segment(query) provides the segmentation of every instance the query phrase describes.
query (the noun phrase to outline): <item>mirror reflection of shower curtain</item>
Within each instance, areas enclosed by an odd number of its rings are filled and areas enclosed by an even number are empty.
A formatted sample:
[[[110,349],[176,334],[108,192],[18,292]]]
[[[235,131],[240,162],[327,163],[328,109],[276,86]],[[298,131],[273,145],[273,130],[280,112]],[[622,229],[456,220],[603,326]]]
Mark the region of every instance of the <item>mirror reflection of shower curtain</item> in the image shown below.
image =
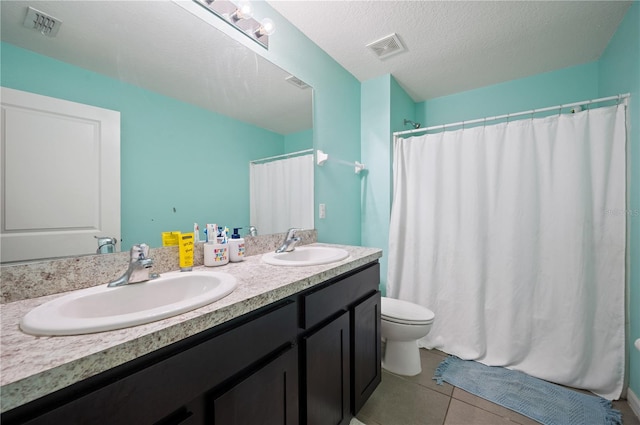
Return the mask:
[[[625,105],[621,105],[538,119],[525,119],[508,123],[457,130],[398,140],[394,148],[394,196],[391,214],[387,295],[415,302],[435,311],[435,319],[429,334],[418,342],[422,347],[437,348],[464,359],[519,370],[542,379],[589,390],[609,399],[619,398],[623,385],[625,362],[625,142]]]
[[[250,215],[251,225],[255,226],[260,234],[282,233],[291,227],[310,229],[314,227],[314,158],[312,154],[258,164],[250,164]]]

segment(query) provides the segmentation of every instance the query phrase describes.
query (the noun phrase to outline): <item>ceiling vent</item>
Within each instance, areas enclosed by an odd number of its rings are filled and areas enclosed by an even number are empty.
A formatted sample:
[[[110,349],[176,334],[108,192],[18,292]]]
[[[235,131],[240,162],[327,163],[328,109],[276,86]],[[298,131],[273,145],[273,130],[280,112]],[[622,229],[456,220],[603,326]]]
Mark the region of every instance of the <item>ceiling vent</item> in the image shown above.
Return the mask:
[[[403,52],[406,50],[396,33],[393,33],[383,38],[366,45],[379,59],[384,59],[395,54]]]
[[[38,10],[28,6],[27,14],[23,23],[24,26],[39,32],[44,35],[55,38],[62,23],[62,21]]]
[[[308,84],[296,77],[292,75],[289,76],[284,79],[291,84],[301,89],[305,89],[310,87]]]

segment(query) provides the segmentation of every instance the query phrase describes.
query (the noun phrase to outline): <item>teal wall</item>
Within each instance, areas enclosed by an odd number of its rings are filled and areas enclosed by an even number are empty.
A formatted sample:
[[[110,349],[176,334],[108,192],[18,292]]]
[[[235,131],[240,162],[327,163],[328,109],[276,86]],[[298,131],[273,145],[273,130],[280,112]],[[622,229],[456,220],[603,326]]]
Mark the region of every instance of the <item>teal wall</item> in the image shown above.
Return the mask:
[[[497,84],[430,100],[416,104],[416,119],[424,127],[494,116],[594,98],[598,96],[598,62],[594,62]]]
[[[311,128],[310,130],[306,130],[295,133],[288,134],[284,136],[284,153],[291,153],[313,148],[313,131]]]
[[[360,82],[264,1],[253,2],[256,17],[268,17],[274,20],[277,30],[270,38],[270,47],[267,51],[240,34],[229,34],[269,60],[312,86],[314,90],[313,144],[315,149],[321,149],[332,158],[351,162],[360,160]],[[360,193],[361,177],[355,174],[353,168],[329,160],[324,166],[315,166],[315,224],[320,242],[361,245],[361,214]],[[317,204],[324,203],[326,207],[326,219],[319,219]],[[221,30],[229,31],[228,27]]]
[[[389,160],[391,147],[390,140],[391,129],[390,125],[391,105],[390,83],[392,78],[389,74],[381,77],[363,82],[361,88],[361,132],[362,136],[361,147],[361,159],[368,169],[361,176],[361,197],[362,213],[361,217],[362,245],[386,250],[388,245],[388,232],[390,213],[390,164]],[[387,265],[387,255],[380,259],[381,268],[380,272],[381,288],[385,289]]]
[[[254,4],[256,17],[269,17],[275,21],[277,30],[271,37],[270,49],[266,50],[221,22],[217,27],[246,46],[314,87],[314,114],[313,147],[324,151],[334,158],[350,161],[360,160],[369,168],[363,176],[354,175],[353,168],[329,161],[324,166],[315,168],[315,204],[325,203],[327,219],[316,219],[319,240],[323,242],[380,246],[386,254],[391,193],[390,132],[403,129],[402,118],[414,119],[425,126],[473,119],[582,100],[619,92],[632,91],[631,166],[632,181],[640,182],[640,152],[638,132],[638,48],[639,4],[634,3],[601,60],[595,62],[413,104],[390,75],[361,83],[265,2],[257,0]],[[162,230],[195,220],[203,222],[211,219],[211,213],[201,217],[189,212],[200,208],[211,211],[238,195],[225,192],[210,196],[201,190],[194,195],[183,196],[178,189],[168,191],[154,179],[159,165],[173,171],[183,162],[182,173],[191,174],[195,187],[202,189],[205,182],[213,182],[226,168],[225,162],[217,163],[213,173],[205,159],[196,159],[214,143],[206,125],[195,126],[192,134],[174,134],[169,123],[159,128],[168,134],[147,135],[162,120],[185,121],[190,114],[215,122],[221,118],[184,104],[130,87],[125,88],[115,81],[103,81],[101,76],[78,70],[66,70],[53,74],[76,73],[70,80],[76,89],[73,100],[89,104],[85,89],[91,80],[99,80],[112,95],[103,107],[134,112],[126,107],[130,104],[151,109],[159,101],[183,112],[168,116],[161,110],[139,123],[123,118],[123,127],[132,132],[126,142],[144,165],[123,177],[150,182],[154,192],[144,201],[156,201],[166,212],[160,217],[148,217],[142,209],[133,213],[136,221],[147,225],[151,219],[162,220]],[[32,58],[33,62],[25,65],[24,72],[33,72],[34,78],[9,74],[6,78],[16,85],[24,77],[38,92],[50,77],[49,67],[40,66],[42,58]],[[164,147],[176,155],[175,164],[156,163],[147,151],[157,147],[158,136]],[[280,138],[271,139],[251,149],[265,149],[254,157],[264,157],[289,149]],[[630,220],[631,242],[631,263],[640,264],[638,257],[639,225],[636,217]],[[631,306],[640,306],[640,269],[631,269]],[[634,351],[631,356],[631,389],[640,394],[639,357]],[[640,311],[631,307],[631,337],[640,337]],[[250,149],[229,146],[228,140],[220,145],[231,150],[223,155],[229,159],[243,156]],[[123,210],[136,207],[136,190],[129,190],[123,197]],[[632,186],[630,209],[640,209],[640,192]],[[6,50],[2,45],[2,83],[5,79]],[[236,122],[237,129],[249,134],[257,130]],[[55,86],[47,95],[64,97]],[[171,207],[176,206],[180,218],[174,222]],[[221,217],[219,222],[236,223],[233,217]],[[124,166],[130,169],[135,164],[127,162]],[[167,187],[171,188],[171,180],[167,179]],[[39,74],[38,68],[48,70]]]
[[[640,3],[636,1],[630,8],[599,61],[599,95],[603,97],[631,92],[631,100],[628,115],[630,119],[628,145],[628,188],[629,198],[627,220],[630,239],[629,260],[629,318],[630,325],[629,334],[630,346],[629,351],[630,369],[629,386],[636,396],[640,396],[640,352],[633,347],[633,341],[640,337]]]
[[[390,74],[381,77],[363,82],[361,89],[361,131],[362,135],[361,148],[362,161],[368,168],[363,174],[361,194],[362,200],[362,215],[361,222],[363,246],[376,247],[387,251],[389,239],[389,226],[392,196],[392,132],[404,130],[403,118],[413,120],[415,115],[415,103]],[[388,258],[385,254],[381,259],[381,289],[385,294]]]
[[[314,89],[313,104],[314,113],[313,148],[323,150],[333,158],[352,162],[360,159],[360,82],[265,2],[257,1],[253,3],[256,17],[268,17],[274,20],[277,30],[271,37],[270,48],[266,50],[220,20],[211,20],[214,26],[257,53],[311,85]],[[359,245],[361,240],[360,177],[353,172],[353,168],[329,161],[325,166],[315,168],[315,204],[326,204],[326,218],[320,220],[316,211],[315,223],[319,241],[326,242]],[[131,213],[131,209],[140,206],[135,202],[135,190],[131,189],[126,194],[123,187],[122,207],[126,214],[134,214],[136,226],[123,227],[123,234],[142,228],[188,230],[182,228],[183,223],[215,221],[230,224],[245,220],[233,215],[225,216],[213,209],[223,207],[229,212],[228,206],[242,190],[220,189],[221,193],[210,195],[201,190],[188,197],[162,191],[163,185],[158,184],[158,190],[153,191],[165,212],[167,207],[171,210],[160,218],[145,216],[144,210]],[[139,133],[130,135],[131,140],[152,140],[183,145],[177,158],[184,157],[184,165],[176,173],[192,174],[195,188],[204,189],[204,182],[214,181],[215,177],[208,169],[205,176],[199,171],[194,174],[192,165],[202,153],[189,148],[192,141],[202,144],[213,143],[204,129],[193,129],[193,134],[157,133],[152,137],[147,134],[159,120],[149,119],[139,123],[137,119],[129,124]],[[104,84],[110,87],[111,99],[100,106],[128,113],[136,111],[125,108],[129,103],[151,108],[159,118],[164,115],[159,109],[166,103],[176,108],[177,101],[168,98],[156,99],[152,93],[140,91],[139,98],[129,99],[130,94],[114,81]],[[244,149],[235,146],[225,157],[234,158],[253,151],[255,158],[282,153],[285,148],[280,137],[273,134],[274,141],[265,136],[257,147]],[[104,77],[76,69],[69,72],[76,77],[68,79],[77,85],[72,101],[92,104],[84,93],[91,80],[102,82]],[[68,98],[53,86],[48,94],[37,91],[48,84],[49,72],[25,69],[37,76],[28,83],[34,85],[33,91],[52,96]],[[145,181],[155,174],[156,164],[145,152],[142,161],[144,171],[123,173],[122,179],[139,178],[143,172]],[[217,161],[216,171],[226,171],[230,176],[235,171],[224,162]],[[233,132],[234,137],[220,137],[220,146],[228,147],[230,140],[236,140],[237,132]],[[194,203],[208,212],[205,218],[193,213]],[[191,106],[182,104],[186,111],[191,107],[196,115],[208,114]],[[237,127],[248,133],[255,132],[238,122]],[[237,188],[248,186],[248,180],[238,181]],[[145,144],[136,144],[134,148],[140,150],[149,146],[149,142]],[[5,49],[3,45],[2,71],[4,80]],[[32,68],[48,69],[34,62]],[[8,81],[19,78],[15,73]],[[175,203],[177,214],[171,211]],[[248,206],[248,189],[245,202]],[[266,148],[271,143],[278,146]],[[192,198],[188,203],[182,198]],[[162,99],[162,105],[154,103]]]
[[[640,354],[631,345],[640,334],[640,237],[640,139],[640,3],[634,2],[603,55],[598,61],[433,99],[415,104],[413,109],[402,95],[396,96],[398,103],[391,104],[390,120],[393,125],[391,131],[398,131],[403,118],[412,119],[411,113],[423,127],[493,116],[630,92],[632,96],[630,108],[629,159],[629,204],[628,211],[630,242],[629,265],[630,379],[630,387],[636,395],[640,395]],[[380,140],[388,122],[384,113],[385,105],[366,105],[370,101],[386,101],[386,84],[394,85],[393,77],[379,78],[362,83],[363,100],[362,151],[367,163],[379,165],[386,160],[392,161],[386,149],[371,149],[367,144]],[[381,235],[388,235],[388,221],[384,215],[390,203],[384,195],[391,195],[390,185],[383,176],[369,177],[367,186],[363,190],[363,214],[362,241],[388,250]],[[369,120],[376,134],[367,134],[369,123],[365,123],[365,119]],[[375,220],[370,216],[375,212]]]
[[[362,157],[369,170],[363,181],[362,198],[362,245],[381,248],[385,251],[381,263],[381,280],[383,288],[387,278],[387,259],[390,213],[392,197],[392,169],[391,132],[411,129],[403,124],[404,118],[420,122],[423,127],[504,114],[594,98],[598,96],[598,66],[596,62],[507,82],[418,103],[414,102],[390,75],[362,82]]]
[[[194,223],[216,222],[232,227],[249,227],[249,185],[248,164],[250,160],[280,154],[284,152],[284,139],[281,135],[100,75],[2,42],[0,82],[3,86],[119,111],[121,115],[121,216],[123,241],[120,249],[127,250],[133,243],[146,242],[153,246],[161,246],[161,232],[170,230],[191,231]]]

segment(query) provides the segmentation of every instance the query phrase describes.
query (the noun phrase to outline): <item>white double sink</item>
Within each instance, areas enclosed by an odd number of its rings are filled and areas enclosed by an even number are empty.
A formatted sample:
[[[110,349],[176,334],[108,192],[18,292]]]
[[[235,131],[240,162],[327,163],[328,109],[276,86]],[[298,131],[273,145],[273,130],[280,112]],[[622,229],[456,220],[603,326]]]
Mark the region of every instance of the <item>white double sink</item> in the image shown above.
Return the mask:
[[[237,283],[234,277],[227,273],[202,271],[185,273],[175,272],[167,273],[157,279],[118,287],[108,287],[104,285],[75,291],[34,308],[21,319],[20,327],[24,332],[34,335],[75,335],[119,329],[147,323],[181,314],[209,304],[230,294],[236,287]]]
[[[28,312],[21,320],[20,327],[25,333],[41,336],[77,335],[125,328],[147,323],[181,314],[205,306],[226,296],[233,292],[237,285],[236,278],[227,273],[210,271],[194,271],[185,273],[175,272],[165,273],[159,279],[116,287],[99,286],[75,291],[41,305]],[[291,252],[263,254],[262,260],[268,264],[282,266],[305,266],[326,264],[342,260],[349,256],[348,252],[339,248],[320,246],[301,246]]]
[[[343,260],[350,255],[346,250],[340,248],[323,246],[300,246],[289,252],[278,253],[274,252],[263,254],[262,259],[266,264],[281,266],[309,266],[327,264]]]

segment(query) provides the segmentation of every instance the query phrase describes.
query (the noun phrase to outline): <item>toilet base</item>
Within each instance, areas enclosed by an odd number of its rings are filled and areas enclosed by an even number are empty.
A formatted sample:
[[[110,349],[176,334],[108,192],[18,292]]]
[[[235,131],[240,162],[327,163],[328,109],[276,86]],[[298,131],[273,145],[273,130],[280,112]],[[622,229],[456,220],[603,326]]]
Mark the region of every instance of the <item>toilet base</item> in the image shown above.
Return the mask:
[[[422,372],[421,366],[419,350],[416,340],[408,341],[392,341],[387,338],[382,363],[382,368],[392,373],[407,376],[414,376]]]

